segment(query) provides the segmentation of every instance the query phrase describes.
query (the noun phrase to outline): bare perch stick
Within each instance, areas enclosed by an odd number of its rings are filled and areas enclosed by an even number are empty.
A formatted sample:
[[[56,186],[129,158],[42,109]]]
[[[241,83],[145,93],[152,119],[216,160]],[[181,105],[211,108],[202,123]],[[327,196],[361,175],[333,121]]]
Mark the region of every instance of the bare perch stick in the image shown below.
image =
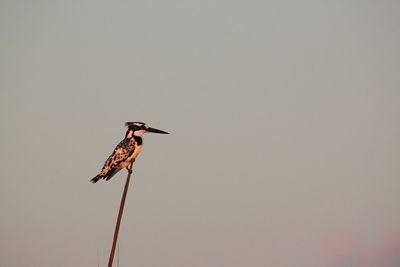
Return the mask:
[[[132,169],[133,161],[129,166],[127,178],[120,205],[120,207],[116,224],[113,241],[112,248],[110,254],[109,262],[108,263],[108,267],[112,267],[115,250],[118,237],[119,230],[125,202],[126,197],[129,185],[130,179],[130,177],[132,173]]]

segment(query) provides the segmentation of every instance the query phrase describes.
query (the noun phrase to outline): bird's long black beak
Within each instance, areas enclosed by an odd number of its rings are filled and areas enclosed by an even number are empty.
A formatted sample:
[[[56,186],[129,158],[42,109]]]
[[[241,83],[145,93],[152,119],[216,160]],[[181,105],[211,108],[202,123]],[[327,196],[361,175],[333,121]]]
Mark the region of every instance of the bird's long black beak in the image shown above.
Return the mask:
[[[164,131],[149,127],[146,129],[146,131],[154,133],[165,134],[169,134],[169,133]]]

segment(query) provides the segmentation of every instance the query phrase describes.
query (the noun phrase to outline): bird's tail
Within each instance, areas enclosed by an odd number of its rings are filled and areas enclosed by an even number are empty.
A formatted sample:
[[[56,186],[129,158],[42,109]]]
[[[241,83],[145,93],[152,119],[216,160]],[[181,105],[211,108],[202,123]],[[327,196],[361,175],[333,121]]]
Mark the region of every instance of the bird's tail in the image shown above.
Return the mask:
[[[96,183],[97,181],[103,178],[102,176],[98,175],[97,176],[93,178],[90,180],[92,183]]]

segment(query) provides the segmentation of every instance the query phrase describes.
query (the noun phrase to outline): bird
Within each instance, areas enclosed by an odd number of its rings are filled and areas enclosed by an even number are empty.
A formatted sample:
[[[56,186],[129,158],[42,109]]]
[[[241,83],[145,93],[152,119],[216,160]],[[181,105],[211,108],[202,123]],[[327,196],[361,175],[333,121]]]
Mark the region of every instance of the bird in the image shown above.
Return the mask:
[[[126,132],[125,137],[116,147],[112,153],[105,162],[100,173],[89,181],[93,183],[97,183],[100,179],[104,179],[107,181],[113,177],[117,173],[122,169],[126,168],[130,174],[131,170],[128,166],[133,163],[141,151],[143,144],[143,138],[144,134],[148,132],[162,134],[170,134],[167,132],[150,127],[146,123],[140,122],[126,122],[125,125],[128,129]]]

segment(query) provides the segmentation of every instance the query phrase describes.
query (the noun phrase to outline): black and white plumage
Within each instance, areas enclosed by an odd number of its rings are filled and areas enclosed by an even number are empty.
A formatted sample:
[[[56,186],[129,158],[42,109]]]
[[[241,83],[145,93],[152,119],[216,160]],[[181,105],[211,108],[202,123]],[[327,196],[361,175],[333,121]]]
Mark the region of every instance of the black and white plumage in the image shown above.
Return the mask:
[[[167,132],[156,129],[150,127],[146,124],[141,122],[126,122],[125,124],[128,128],[125,137],[116,147],[113,152],[106,161],[100,173],[90,181],[96,183],[98,180],[103,179],[109,180],[118,172],[123,168],[127,168],[129,172],[128,166],[135,161],[136,158],[139,154],[142,148],[143,142],[143,136],[146,132],[150,132],[162,134],[168,134]]]

